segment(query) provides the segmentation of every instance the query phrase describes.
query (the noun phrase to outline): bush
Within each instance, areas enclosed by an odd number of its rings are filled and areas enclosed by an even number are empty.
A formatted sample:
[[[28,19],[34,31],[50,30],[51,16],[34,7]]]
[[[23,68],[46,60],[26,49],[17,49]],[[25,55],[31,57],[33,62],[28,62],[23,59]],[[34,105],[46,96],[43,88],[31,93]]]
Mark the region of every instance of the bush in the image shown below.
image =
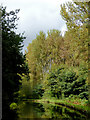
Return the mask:
[[[88,100],[88,85],[86,84],[87,76],[87,68],[80,66],[80,68],[77,68],[77,71],[79,72],[76,72],[75,73],[74,68],[69,68],[69,69],[65,67],[60,67],[57,69],[49,72],[47,80],[48,80],[47,89],[49,88],[51,96],[54,97],[60,98],[69,97],[70,95],[73,96],[73,99],[77,97],[81,98],[81,99],[85,98],[84,99]]]
[[[88,100],[88,91],[85,91],[81,93],[80,92],[79,96],[81,99],[85,99]]]
[[[10,104],[10,109],[14,110],[17,109],[17,104],[14,102]]]
[[[27,99],[31,97],[31,91],[30,80],[28,80],[28,76],[24,74],[22,75],[18,75],[20,76],[22,80],[19,82],[21,83],[20,88],[18,92],[18,97],[19,99],[23,99],[23,98]]]
[[[33,89],[32,95],[33,99],[38,99],[42,97],[44,92],[44,89],[42,88],[42,84],[37,84],[39,85],[36,85]]]

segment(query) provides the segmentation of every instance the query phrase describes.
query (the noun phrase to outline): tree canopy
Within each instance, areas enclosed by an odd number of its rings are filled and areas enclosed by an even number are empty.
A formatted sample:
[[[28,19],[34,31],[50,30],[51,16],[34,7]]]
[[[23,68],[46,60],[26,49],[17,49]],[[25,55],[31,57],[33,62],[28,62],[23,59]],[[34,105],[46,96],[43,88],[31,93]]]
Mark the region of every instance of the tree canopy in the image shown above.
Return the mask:
[[[19,11],[19,9],[18,9],[14,11],[6,12],[6,7],[1,7],[0,9],[1,15],[2,31],[2,89],[3,97],[2,95],[3,103],[3,112],[6,113],[4,116],[8,113],[5,112],[6,109],[10,107],[9,106],[10,102],[13,101],[14,97],[14,92],[17,91],[18,91],[19,87],[19,81],[20,77],[16,74],[19,73],[19,74],[23,73],[21,72],[26,73],[25,63],[24,60],[25,62],[25,57],[22,53],[21,51],[23,46],[23,40],[26,38],[22,35],[24,34],[17,34],[15,31],[15,29],[17,29],[16,25],[17,26],[16,22],[18,19],[17,15]]]
[[[69,2],[65,4],[60,5],[62,6],[61,7],[60,13],[62,17],[66,22],[67,27],[67,31],[66,31],[64,36],[62,36],[61,31],[53,29],[54,30],[49,30],[47,33],[47,37],[43,31],[42,31],[37,35],[36,39],[32,41],[33,42],[29,44],[27,48],[26,57],[29,66],[30,72],[31,70],[30,77],[30,81],[32,81],[32,86],[36,86],[41,84],[41,92],[44,88],[44,95],[48,94],[49,90],[51,95],[51,92],[55,98],[55,93],[58,97],[58,99],[61,93],[62,95],[61,88],[65,96],[69,96],[71,94],[76,94],[76,92],[78,93],[77,95],[81,94],[84,90],[87,91],[87,87],[86,87],[88,82],[87,71],[85,74],[85,70],[86,72],[88,68],[88,44],[89,40],[88,33],[88,7],[88,3],[85,3]],[[55,73],[60,66],[66,66],[64,70],[63,69],[61,76],[60,73]],[[85,67],[84,76],[78,75],[80,71],[80,69],[82,69],[81,71],[83,74],[83,67]],[[68,81],[69,79],[73,81],[69,83]],[[66,84],[67,87],[64,86],[64,87],[61,85]],[[73,88],[76,91],[71,92]],[[46,78],[49,74],[50,78]],[[85,93],[86,97],[87,99],[87,93]],[[70,89],[66,89],[69,87],[71,87]],[[54,76],[52,77],[51,72]],[[73,77],[73,74],[77,74],[75,75]],[[54,72],[52,71],[54,68]],[[64,79],[61,81],[59,80]],[[73,71],[71,70],[72,68],[73,70]],[[69,85],[72,84],[71,86]],[[69,73],[68,71],[69,69]],[[83,82],[84,80],[84,84]],[[82,87],[81,85],[82,83]],[[81,93],[80,91],[81,89]]]

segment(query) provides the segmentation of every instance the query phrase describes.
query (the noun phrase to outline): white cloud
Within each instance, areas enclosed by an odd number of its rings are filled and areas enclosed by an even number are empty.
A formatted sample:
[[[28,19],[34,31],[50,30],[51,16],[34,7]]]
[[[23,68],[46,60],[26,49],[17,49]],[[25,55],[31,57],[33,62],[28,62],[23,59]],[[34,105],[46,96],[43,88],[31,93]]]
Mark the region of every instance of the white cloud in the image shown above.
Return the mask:
[[[3,3],[3,6],[7,6],[7,9],[8,11],[18,9],[20,8],[20,11],[18,15],[20,18],[20,20],[18,22],[18,32],[21,33],[24,31],[25,31],[25,36],[28,38],[24,41],[25,47],[24,45],[24,50],[28,44],[29,43],[34,39],[35,39],[37,33],[38,34],[40,30],[43,30],[46,34],[47,30],[54,29],[64,30],[66,29],[64,19],[63,21],[60,15],[60,4],[67,1],[72,1],[70,0],[1,0],[1,3]]]

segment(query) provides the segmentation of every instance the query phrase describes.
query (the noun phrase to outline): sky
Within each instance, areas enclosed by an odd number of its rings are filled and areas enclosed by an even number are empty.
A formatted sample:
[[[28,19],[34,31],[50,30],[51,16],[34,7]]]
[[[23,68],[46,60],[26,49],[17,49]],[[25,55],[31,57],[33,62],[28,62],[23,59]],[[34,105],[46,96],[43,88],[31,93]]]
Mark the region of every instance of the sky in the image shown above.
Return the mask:
[[[7,7],[7,9],[6,9],[8,12],[12,10],[19,9],[20,9],[20,12],[18,13],[18,17],[20,17],[18,23],[17,29],[17,33],[23,33],[25,30],[25,34],[23,35],[27,38],[24,41],[23,54],[24,52],[27,48],[28,44],[32,42],[32,40],[34,40],[35,39],[37,34],[39,34],[40,31],[44,31],[42,32],[47,33],[47,31],[53,29],[57,29],[61,31],[63,34],[65,30],[66,32],[66,26],[65,22],[62,18],[60,14],[60,4],[62,4],[68,1],[72,1],[70,0],[0,0],[0,1],[2,5]]]

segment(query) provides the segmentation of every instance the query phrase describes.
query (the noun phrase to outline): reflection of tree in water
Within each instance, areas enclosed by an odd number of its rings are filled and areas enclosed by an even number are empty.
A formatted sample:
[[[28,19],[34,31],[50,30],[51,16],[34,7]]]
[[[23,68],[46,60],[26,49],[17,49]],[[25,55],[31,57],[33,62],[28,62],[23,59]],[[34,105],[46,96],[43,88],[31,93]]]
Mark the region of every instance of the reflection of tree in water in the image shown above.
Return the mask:
[[[48,104],[46,103],[43,104],[37,103],[23,102],[19,104],[19,108],[17,112],[18,112],[19,116],[19,118],[49,118],[53,120],[55,119],[55,120],[59,118],[62,120],[86,120],[86,117],[78,112],[68,108],[61,106]]]
[[[18,107],[19,109],[17,111],[19,118],[33,118],[37,115],[34,113],[34,108],[32,103],[28,102],[20,102]]]
[[[73,120],[87,120],[86,116],[82,114],[79,113],[79,112],[69,109],[65,109],[65,114],[69,115],[72,119]]]
[[[43,104],[43,106],[45,110],[44,114],[40,117],[44,118],[52,118],[52,114],[53,110],[52,112],[52,106],[51,105],[46,103],[47,104]]]
[[[35,114],[37,114],[37,117],[41,118],[41,117],[44,113],[45,111],[43,105],[38,103],[34,103],[33,105]]]
[[[63,120],[67,119],[70,120],[78,120],[76,119],[81,120],[85,120],[86,119],[84,115],[83,115],[78,112],[68,108],[60,106],[54,106],[50,104],[43,104],[43,106],[45,110],[44,114],[40,117],[45,118],[51,118],[57,120],[55,119],[61,118]]]
[[[51,105],[49,104],[43,104],[44,108],[45,108],[45,112],[42,117],[43,118],[51,118],[57,120],[55,119],[62,118],[69,118],[71,117],[67,117],[69,116],[65,114],[65,108]]]

